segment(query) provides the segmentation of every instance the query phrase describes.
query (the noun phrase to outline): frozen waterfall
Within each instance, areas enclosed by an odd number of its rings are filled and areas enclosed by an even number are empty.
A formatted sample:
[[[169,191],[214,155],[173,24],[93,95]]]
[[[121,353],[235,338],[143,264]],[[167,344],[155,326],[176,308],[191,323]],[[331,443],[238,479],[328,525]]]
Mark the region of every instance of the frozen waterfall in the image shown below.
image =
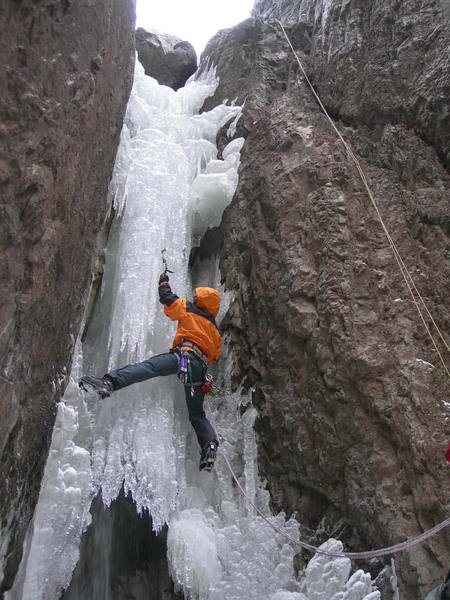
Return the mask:
[[[176,92],[145,76],[138,61],[110,192],[117,213],[108,244],[102,290],[84,343],[78,341],[70,381],[59,408],[39,500],[25,546],[22,564],[13,590],[7,594],[8,600],[58,600],[69,584],[80,553],[80,538],[91,522],[90,505],[99,491],[107,508],[123,489],[132,494],[138,512],[149,511],[156,532],[168,523],[167,555],[169,570],[176,587],[187,599],[216,600],[374,600],[380,596],[373,588],[370,576],[359,570],[350,577],[351,565],[348,559],[315,556],[302,574],[296,574],[293,565],[295,550],[281,535],[276,533],[242,500],[220,455],[213,473],[198,472],[198,445],[187,417],[183,391],[176,377],[164,378],[125,388],[103,402],[79,391],[76,383],[81,373],[102,374],[107,370],[169,349],[176,327],[164,316],[157,294],[158,276],[162,269],[160,249],[167,248],[172,288],[179,296],[191,295],[192,283],[220,287],[220,276],[216,259],[207,260],[196,269],[196,282],[189,279],[188,262],[192,240],[198,241],[209,226],[219,224],[223,210],[231,200],[236,186],[242,139],[231,140],[218,160],[216,144],[216,133],[225,125],[232,138],[241,108],[224,104],[198,115],[205,98],[212,95],[218,85],[213,70],[204,73]],[[268,492],[262,488],[257,469],[257,449],[253,429],[256,413],[248,396],[230,390],[231,360],[224,342],[224,357],[216,374],[220,394],[209,402],[221,436],[221,448],[226,452],[247,493],[264,513],[270,514]],[[293,536],[300,535],[299,523],[280,514],[270,518]],[[227,309],[227,294],[223,293],[223,304],[218,321]],[[326,546],[339,550],[340,543],[331,539]]]

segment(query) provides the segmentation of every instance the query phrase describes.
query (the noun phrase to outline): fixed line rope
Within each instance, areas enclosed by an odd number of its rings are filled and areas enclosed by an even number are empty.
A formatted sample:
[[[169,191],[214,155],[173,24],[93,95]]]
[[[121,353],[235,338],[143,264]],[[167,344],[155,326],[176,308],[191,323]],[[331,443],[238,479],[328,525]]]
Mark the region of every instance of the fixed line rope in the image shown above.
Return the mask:
[[[275,20],[280,26],[306,80],[322,110],[338,136],[355,165],[372,204],[376,212],[378,219],[390,245],[394,256],[412,299],[422,321],[427,333],[430,338],[448,377],[450,378],[450,374],[443,357],[431,332],[425,320],[424,316],[413,291],[414,290],[429,318],[448,352],[450,352],[450,348],[434,319],[417,287],[402,258],[385,224],[368,183],[366,176],[357,158],[349,145],[345,140],[328,113],[320,98],[314,88],[289,38],[281,21]]]
[[[415,537],[400,543],[388,547],[366,552],[335,552],[319,548],[295,538],[275,525],[271,521],[255,504],[248,495],[236,476],[231,464],[225,451],[219,445],[219,449],[231,474],[231,475],[244,499],[249,503],[261,518],[275,531],[294,544],[302,548],[311,552],[333,557],[346,558],[353,560],[365,560],[372,558],[395,554],[402,551],[409,549],[425,541],[450,525],[450,517],[432,528]],[[217,429],[216,423],[212,414],[212,410],[208,410],[208,415],[218,440],[219,436]],[[208,408],[209,409],[208,403],[205,397]]]

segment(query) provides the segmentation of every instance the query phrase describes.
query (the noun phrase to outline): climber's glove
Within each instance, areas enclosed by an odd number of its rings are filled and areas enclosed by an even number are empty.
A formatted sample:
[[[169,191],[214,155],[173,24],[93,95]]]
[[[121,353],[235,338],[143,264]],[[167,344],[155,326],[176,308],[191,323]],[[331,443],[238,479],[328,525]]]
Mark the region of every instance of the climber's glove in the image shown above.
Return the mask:
[[[161,274],[159,278],[159,284],[160,286],[165,285],[169,283],[169,278],[166,272],[165,272]]]

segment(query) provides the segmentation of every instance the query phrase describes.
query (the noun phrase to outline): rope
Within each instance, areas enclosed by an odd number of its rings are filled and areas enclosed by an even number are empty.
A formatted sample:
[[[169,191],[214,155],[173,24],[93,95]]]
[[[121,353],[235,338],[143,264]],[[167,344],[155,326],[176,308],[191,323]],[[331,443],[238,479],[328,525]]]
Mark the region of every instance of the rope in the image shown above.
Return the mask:
[[[449,378],[450,374],[443,357],[429,328],[413,291],[413,288],[444,345],[446,349],[450,352],[450,348],[436,323],[405,264],[384,222],[367,180],[366,176],[361,166],[359,161],[346,141],[334,123],[313,86],[289,38],[281,21],[275,20],[280,26],[306,80],[322,110],[347,151],[349,157],[353,160],[368,195],[377,215],[378,219],[390,245],[394,256],[412,299],[427,332]]]
[[[291,536],[288,532],[284,531],[270,521],[270,520],[255,504],[247,494],[238,479],[233,469],[226,453],[220,445],[219,449],[231,474],[231,475],[244,499],[249,503],[261,518],[276,532],[294,544],[302,548],[311,552],[333,557],[346,558],[353,560],[366,560],[372,558],[395,554],[413,547],[422,543],[450,525],[450,518],[449,518],[432,528],[415,537],[398,544],[376,550],[363,552],[335,552],[319,548],[295,538]],[[209,407],[206,397],[205,399],[208,409],[208,416],[218,440],[219,436],[216,423]]]

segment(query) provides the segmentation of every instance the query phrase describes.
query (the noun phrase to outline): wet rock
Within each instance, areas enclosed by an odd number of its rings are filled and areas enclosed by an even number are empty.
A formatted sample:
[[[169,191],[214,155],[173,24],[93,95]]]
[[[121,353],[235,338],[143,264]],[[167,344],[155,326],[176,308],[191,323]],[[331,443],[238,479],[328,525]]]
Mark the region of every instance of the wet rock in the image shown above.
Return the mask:
[[[176,90],[183,86],[191,75],[197,70],[197,57],[194,47],[188,42],[171,35],[154,32],[149,32],[142,28],[138,28],[136,32],[136,48],[139,60],[144,67],[146,75],[153,77],[161,84]]]
[[[134,53],[134,4],[132,0],[66,1],[47,0],[43,2],[4,0],[0,17],[0,51],[2,58],[0,73],[0,411],[0,539],[0,594],[11,585],[21,556],[23,539],[36,502],[51,435],[56,403],[65,387],[73,346],[79,327],[92,266],[101,250],[99,237],[107,207],[107,191],[131,84]]]
[[[449,514],[450,484],[444,454],[448,438],[448,379],[413,304],[387,240],[353,165],[299,72],[298,65],[278,25],[257,18],[219,34],[208,44],[202,60],[216,63],[221,85],[205,105],[207,109],[227,97],[246,103],[237,133],[245,136],[237,192],[221,223],[221,272],[226,288],[234,293],[227,324],[234,360],[234,380],[255,387],[253,398],[259,413],[257,431],[261,476],[267,478],[275,509],[295,513],[303,526],[313,532],[323,523],[347,522],[352,529],[345,537],[348,549],[365,550],[387,546],[407,539],[444,520]],[[341,130],[362,163],[383,218],[407,266],[447,339],[450,327],[450,266],[448,254],[449,177],[445,167],[448,140],[445,114],[438,107],[438,97],[445,88],[447,34],[439,4],[378,2],[369,7],[358,2],[328,2],[325,16],[321,2],[268,2],[256,3],[274,16],[289,19],[288,35],[294,30],[293,43]],[[450,560],[448,531],[395,558],[401,597],[418,600],[442,580]],[[427,86],[429,113],[414,110],[417,87],[424,88],[429,72],[436,72],[440,54],[442,65],[436,88]],[[402,34],[408,48],[401,67],[391,68],[390,56]],[[281,5],[289,14],[276,12]]]

